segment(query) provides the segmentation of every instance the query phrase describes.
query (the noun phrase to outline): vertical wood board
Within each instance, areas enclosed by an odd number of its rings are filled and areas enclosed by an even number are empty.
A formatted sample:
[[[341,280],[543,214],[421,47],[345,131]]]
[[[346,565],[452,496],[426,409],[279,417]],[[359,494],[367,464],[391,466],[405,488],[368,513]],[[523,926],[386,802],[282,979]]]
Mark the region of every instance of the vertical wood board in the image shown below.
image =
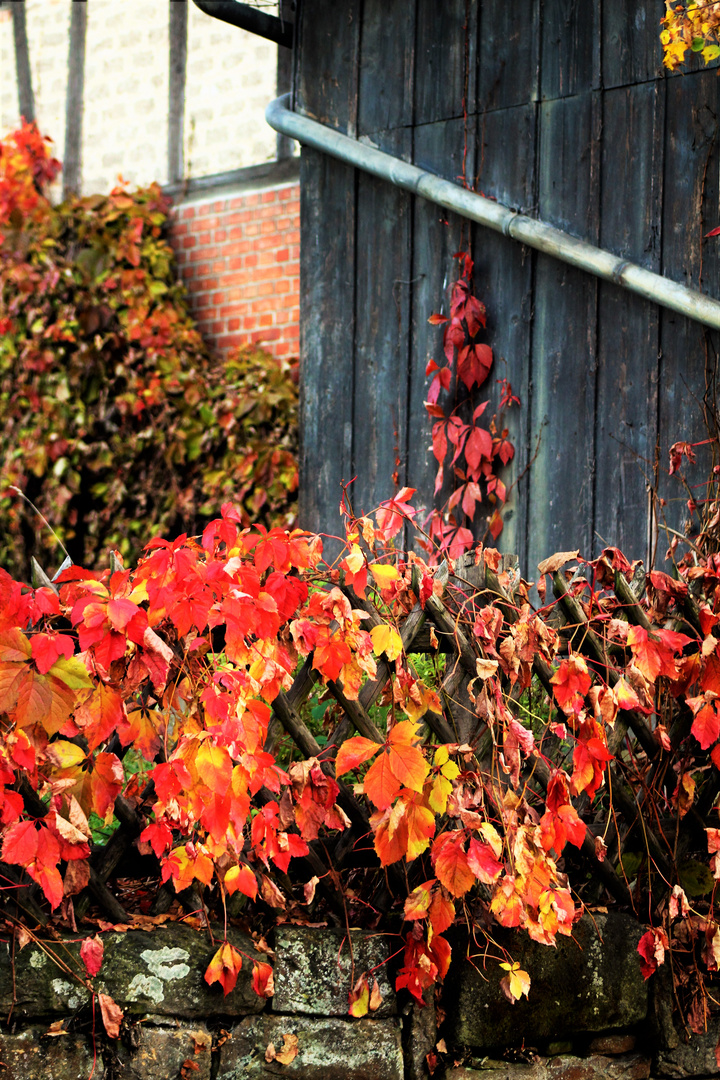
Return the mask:
[[[388,32],[387,17],[387,0],[364,0],[362,18],[359,76],[358,135],[366,135],[411,125],[413,121],[413,81],[415,62],[415,23],[414,2],[408,0],[402,33]]]
[[[720,266],[720,252],[716,238],[704,239],[704,234],[720,222],[718,180],[720,152],[718,122],[720,106],[717,73],[706,71],[667,81],[667,127],[663,221],[662,270],[666,276],[695,288],[701,287],[717,297]],[[665,309],[661,313],[661,352],[659,382],[659,490],[667,505],[659,512],[671,528],[684,532],[687,494],[677,480],[667,475],[669,445],[678,440],[694,442],[707,436],[702,405],[711,376],[718,345],[718,334]],[[697,467],[683,470],[692,484],[701,484],[708,478],[709,460],[699,447]],[[667,546],[668,536],[659,536],[658,551],[661,560]]]
[[[432,356],[441,367],[444,363],[442,326],[431,326],[427,319],[435,312],[448,313],[448,288],[456,273],[457,263],[452,257],[469,241],[471,231],[468,222],[456,215],[448,214],[438,206],[418,198],[414,204],[412,246],[412,318],[409,368],[407,466],[408,483],[418,489],[418,504],[428,511],[432,508],[434,488],[438,464],[430,449],[432,426],[425,406],[431,378],[425,374],[428,359]],[[462,174],[467,145],[467,172],[474,171],[474,126],[467,132],[465,121],[461,118],[415,128],[414,162],[421,167],[456,180]],[[452,486],[447,481],[438,495],[438,506],[452,493]],[[453,394],[442,391],[439,401],[446,408],[452,408]]]
[[[300,9],[298,77],[296,103],[298,111],[346,134],[355,135],[357,130],[358,73],[362,0],[344,0],[343,4],[334,0],[313,0],[302,4]]]
[[[598,352],[598,386],[595,431],[596,454],[595,551],[607,545],[618,546],[632,557],[647,558],[650,498],[657,431],[657,355],[659,343],[659,316],[657,306],[608,282],[599,283]],[[603,142],[601,184],[601,245],[656,272],[660,269],[660,238],[663,164],[664,90],[660,83],[650,83],[606,91],[603,100]]]
[[[63,198],[67,199],[72,193],[79,194],[82,186],[81,157],[82,133],[82,125],[84,106],[84,80],[87,15],[87,5],[73,3],[71,7],[69,35],[66,107],[65,142],[63,161]]]
[[[417,15],[415,91],[415,124],[420,125],[463,116],[463,99],[467,90],[466,112],[473,112],[475,107],[474,69],[477,4],[462,0],[443,0],[442,4],[430,0],[418,0]]]
[[[497,545],[503,550],[518,555],[524,567],[526,559],[525,519],[530,475],[528,469],[530,432],[530,361],[532,334],[533,277],[534,257],[530,250],[490,230],[475,225],[473,235],[476,291],[487,307],[487,340],[493,349],[494,365],[488,381],[479,391],[478,401],[490,399],[489,415],[496,411],[500,395],[497,380],[507,378],[522,403],[506,411],[504,421],[515,449],[515,457],[507,467],[499,467],[499,474],[510,493],[503,512],[504,528]],[[528,208],[536,202],[536,105],[526,105],[490,112],[478,118],[478,185],[484,192],[513,207]],[[481,536],[486,512],[476,526]]]
[[[534,458],[529,473],[527,574],[534,574],[538,561],[554,552],[578,546],[584,555],[592,549],[594,472],[593,439],[596,363],[596,279],[546,255],[539,255],[536,262],[535,311],[531,368],[530,445]],[[538,199],[540,217],[596,243],[599,229],[599,96],[591,92],[580,96],[544,103],[540,108]]]
[[[355,246],[355,171],[328,157],[310,149],[303,149],[301,161],[301,257],[300,458],[299,525],[306,529],[336,533],[340,526],[339,507],[342,481],[351,480],[354,321],[353,314]]]
[[[602,15],[602,55],[603,85],[606,89],[614,87],[639,84],[661,78],[663,74],[662,51],[659,20],[663,12],[655,0],[637,0],[630,4],[611,1],[603,4]]]
[[[184,137],[185,89],[186,85],[188,16],[187,3],[177,3],[172,0],[169,4],[169,99],[168,122],[168,182],[173,183],[181,180],[184,175],[184,163],[183,159]]]
[[[353,505],[356,511],[368,512],[396,492],[392,474],[397,473],[397,486],[405,484],[406,470],[409,306],[411,282],[410,195],[375,177],[360,173],[358,177],[357,210],[353,430],[353,470],[357,477],[352,489]],[[396,154],[408,154],[410,133],[401,129],[395,134],[393,150]],[[390,134],[386,133],[383,142],[391,142]]]
[[[540,11],[537,0],[518,0],[513,5],[501,0],[484,0],[479,6],[478,69],[478,104],[481,111],[524,104],[537,100],[539,88]]]
[[[601,82],[601,4],[589,0],[542,0],[541,25],[541,99],[548,100],[575,95],[599,87]]]

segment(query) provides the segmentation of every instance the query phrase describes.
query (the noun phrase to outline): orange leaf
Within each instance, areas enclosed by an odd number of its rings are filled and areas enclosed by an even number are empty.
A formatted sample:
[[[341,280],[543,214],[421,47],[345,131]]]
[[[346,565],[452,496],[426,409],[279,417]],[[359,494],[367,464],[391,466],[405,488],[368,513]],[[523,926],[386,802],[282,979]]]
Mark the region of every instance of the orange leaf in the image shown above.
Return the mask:
[[[108,994],[99,993],[98,998],[100,1006],[103,1023],[107,1034],[110,1038],[118,1038],[120,1033],[120,1027],[123,1017],[123,1011]]]
[[[464,850],[464,836],[462,832],[446,832],[439,835],[433,844],[432,857],[435,871],[439,880],[452,895],[459,898],[465,894],[474,884],[476,879],[469,865],[467,856]]]
[[[122,763],[115,754],[103,752],[96,755],[91,776],[91,785],[93,809],[103,819],[112,808],[116,797],[121,791],[124,781],[124,775]]]
[[[338,776],[355,769],[374,755],[380,748],[379,744],[361,736],[356,736],[342,743],[337,753],[335,768]]]
[[[218,981],[222,985],[225,996],[233,990],[236,984],[238,975],[242,967],[242,955],[227,941],[218,949],[205,972],[204,979],[210,985]]]
[[[455,918],[455,907],[452,901],[445,897],[439,888],[434,894],[429,912],[429,920],[435,935],[442,934],[447,928],[451,926]]]
[[[232,776],[233,763],[227,750],[223,747],[214,745],[209,739],[205,739],[200,745],[195,758],[197,770],[204,784],[217,794],[225,794],[230,787]]]
[[[383,752],[373,763],[366,774],[364,784],[364,791],[380,810],[384,810],[392,803],[402,786],[402,781],[399,781],[391,767],[389,755]]]
[[[404,909],[404,916],[405,920],[410,921],[424,918],[428,915],[428,911],[431,900],[431,889],[435,882],[435,878],[430,880],[421,885],[417,886],[408,896],[405,902]]]
[[[223,883],[226,890],[231,896],[235,891],[239,891],[254,900],[256,898],[258,890],[256,877],[250,867],[245,864],[231,867],[225,875]]]
[[[274,983],[273,968],[269,964],[262,962],[255,962],[253,966],[252,983],[252,987],[254,991],[258,996],[268,998],[272,997],[274,993]]]

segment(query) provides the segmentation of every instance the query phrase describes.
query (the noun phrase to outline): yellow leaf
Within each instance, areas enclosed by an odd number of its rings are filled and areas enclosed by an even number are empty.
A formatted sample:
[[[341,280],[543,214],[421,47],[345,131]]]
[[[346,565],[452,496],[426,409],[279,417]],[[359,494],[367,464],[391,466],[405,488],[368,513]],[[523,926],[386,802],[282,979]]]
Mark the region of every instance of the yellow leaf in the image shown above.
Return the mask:
[[[519,963],[501,963],[500,967],[508,972],[508,976],[501,980],[501,984],[506,993],[510,998],[512,1002],[519,1000],[523,993],[527,998],[531,982],[528,973],[521,969]]]
[[[362,569],[365,560],[361,549],[358,544],[353,544],[350,552],[344,561],[347,568],[352,574],[356,574]]]
[[[388,587],[392,581],[397,580],[400,576],[399,572],[396,567],[383,564],[370,565],[370,570],[375,580],[380,588],[384,589]]]
[[[82,661],[75,655],[68,658],[62,657],[57,660],[49,670],[49,674],[62,682],[70,689],[78,689],[91,688],[93,684]]]
[[[393,661],[399,657],[402,653],[402,640],[400,634],[391,626],[387,624],[381,624],[372,628],[370,632],[373,644],[373,650],[376,656],[384,652],[389,660]]]
[[[66,740],[58,740],[48,745],[46,753],[49,760],[58,768],[63,769],[70,768],[79,764],[86,759],[86,753],[82,748]]]

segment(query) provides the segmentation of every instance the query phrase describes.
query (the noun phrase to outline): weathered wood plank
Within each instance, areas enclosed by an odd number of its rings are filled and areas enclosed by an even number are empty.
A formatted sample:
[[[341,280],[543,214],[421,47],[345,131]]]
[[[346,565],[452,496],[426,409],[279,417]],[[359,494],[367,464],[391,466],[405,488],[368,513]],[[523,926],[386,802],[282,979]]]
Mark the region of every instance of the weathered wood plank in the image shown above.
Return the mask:
[[[527,573],[533,574],[539,560],[552,552],[578,546],[583,554],[591,550],[593,533],[593,492],[594,476],[593,439],[596,362],[596,308],[597,286],[594,278],[547,256],[539,255],[536,266],[530,410],[531,428],[530,446],[538,451],[529,473]],[[591,92],[579,96],[546,103],[540,107],[538,207],[541,218],[597,244],[599,223],[599,96]]]
[[[667,107],[662,256],[662,271],[666,276],[717,296],[720,267],[720,249],[716,238],[704,239],[704,234],[720,223],[718,178],[720,151],[718,142],[719,88],[715,71],[704,71],[666,81]],[[659,380],[659,492],[667,501],[660,514],[672,528],[684,531],[687,494],[675,478],[667,477],[668,447],[677,440],[697,441],[707,436],[702,407],[707,387],[712,395],[711,376],[718,350],[718,335],[671,312],[661,311],[661,354]],[[693,484],[702,484],[707,478],[710,463],[700,448],[697,467],[684,470]],[[669,538],[661,533],[657,548],[661,560]],[[695,494],[702,496],[702,487]]]
[[[595,434],[596,448],[595,551],[608,544],[618,546],[632,558],[648,558],[649,496],[657,435],[657,356],[659,340],[659,314],[658,307],[604,281],[599,286],[598,345],[598,382]],[[663,169],[664,87],[659,83],[651,83],[608,91],[604,95],[600,245],[657,273],[660,267],[660,237]]]
[[[387,0],[364,0],[362,13],[361,48],[359,75],[358,135],[367,135],[411,125],[413,118],[413,93],[415,34],[415,14],[413,2],[406,2],[402,33],[388,32],[387,17]]]
[[[71,4],[70,18],[66,107],[65,142],[63,162],[63,199],[68,198],[71,193],[80,194],[82,182],[81,165],[81,155],[84,85],[85,51],[87,20],[87,4]]]
[[[526,564],[525,510],[528,486],[530,369],[533,257],[531,252],[496,233],[476,227],[473,238],[476,289],[487,308],[487,341],[493,347],[494,365],[489,381],[479,392],[479,401],[489,398],[495,410],[500,399],[496,380],[507,377],[522,404],[507,411],[505,419],[516,454],[510,466],[499,472],[508,489],[521,474],[525,474],[510,494],[503,514],[504,526],[499,542],[501,549],[518,555],[523,570]],[[507,205],[527,211],[536,201],[535,151],[536,147],[536,105],[526,105],[494,111],[478,117],[478,188]],[[477,526],[481,536],[487,514],[483,515]]]
[[[170,3],[169,8],[169,99],[168,122],[168,183],[180,181],[184,175],[184,126],[187,53],[188,8],[186,3]]]
[[[313,0],[312,4],[300,5],[300,25],[298,29],[299,62],[296,107],[298,111],[347,134],[356,135],[357,124],[359,44],[361,0],[348,0],[340,4],[335,0]]]
[[[638,0],[631,4],[611,2],[603,4],[602,17],[602,56],[603,84],[606,89],[619,86],[632,85],[662,78],[663,70],[659,20],[662,14],[655,0]]]
[[[424,406],[431,380],[425,374],[428,359],[432,357],[442,364],[442,327],[429,325],[427,320],[433,312],[448,312],[448,287],[458,266],[452,256],[466,243],[470,234],[468,223],[456,215],[448,214],[435,205],[418,198],[414,203],[412,241],[412,307],[408,401],[407,475],[409,484],[418,489],[416,504],[428,511],[432,506],[437,464],[431,450],[431,422]],[[474,123],[468,132],[467,155],[465,160],[466,126],[462,118],[415,128],[414,164],[454,180],[462,176],[464,163],[472,176],[474,169]],[[448,481],[438,496],[441,503],[451,494],[452,488]],[[451,395],[443,393],[439,402],[446,407]]]
[[[466,111],[471,114],[475,109],[475,63],[477,4],[469,4],[464,0],[443,0],[443,4],[419,0],[417,14],[415,94],[415,124],[420,125],[463,116],[463,102],[467,93]]]
[[[478,96],[479,110],[503,108],[538,100],[539,88],[540,6],[536,0],[518,0],[513,5],[500,0],[484,0],[479,7],[478,70]]]
[[[368,175],[358,174],[354,371],[352,450],[353,469],[357,477],[351,492],[355,511],[370,512],[383,500],[391,497],[396,489],[394,479],[401,487],[406,481],[406,461],[408,376],[408,343],[411,266],[410,247],[411,197],[392,185]],[[394,133],[383,133],[383,146],[401,157],[410,153],[410,132],[400,129]]]
[[[544,101],[573,95],[598,87],[600,83],[601,19],[601,5],[583,0],[543,0],[541,26],[541,96]]]
[[[15,60],[16,66],[19,114],[28,123],[35,122],[35,104],[30,64],[25,3],[23,2],[15,3],[11,7],[12,14]]]
[[[300,425],[300,463],[299,524],[305,528],[337,534],[340,524],[338,510],[342,482],[352,478],[353,318],[355,242],[355,172],[331,158],[304,148],[301,161],[301,244]]]

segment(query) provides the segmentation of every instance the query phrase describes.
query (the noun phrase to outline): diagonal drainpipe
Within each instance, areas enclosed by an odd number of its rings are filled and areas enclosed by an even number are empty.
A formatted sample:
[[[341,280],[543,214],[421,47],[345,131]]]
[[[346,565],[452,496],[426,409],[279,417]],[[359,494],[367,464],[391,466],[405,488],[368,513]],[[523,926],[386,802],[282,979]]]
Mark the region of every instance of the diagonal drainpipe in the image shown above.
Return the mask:
[[[357,168],[364,170],[412,193],[531,247],[613,283],[667,308],[712,328],[720,329],[720,302],[705,295],[577,238],[544,222],[529,217],[386,153],[373,148],[293,111],[289,106],[290,95],[284,95],[268,104],[265,119],[275,130]]]

